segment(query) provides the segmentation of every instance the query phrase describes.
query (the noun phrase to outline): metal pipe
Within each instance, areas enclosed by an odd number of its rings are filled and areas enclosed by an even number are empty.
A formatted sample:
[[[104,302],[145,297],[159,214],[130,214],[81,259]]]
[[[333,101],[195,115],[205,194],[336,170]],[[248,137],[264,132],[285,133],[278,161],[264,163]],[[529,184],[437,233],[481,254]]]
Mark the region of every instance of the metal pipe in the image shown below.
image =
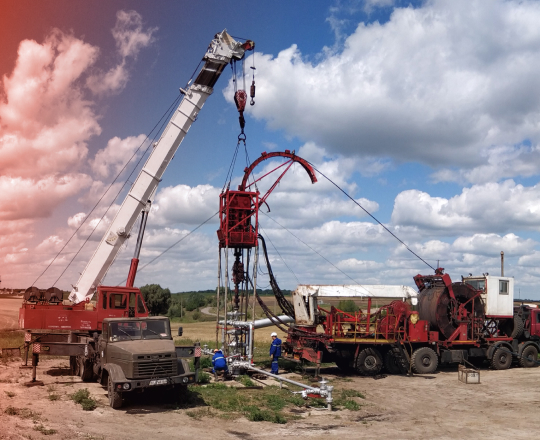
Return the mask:
[[[321,387],[314,387],[297,382],[287,378],[269,373],[267,371],[256,368],[246,362],[240,361],[233,361],[230,367],[235,367],[242,368],[257,372],[273,378],[279,381],[281,386],[282,382],[286,382],[304,389],[301,391],[292,393],[301,394],[304,399],[308,399],[308,394],[317,394],[326,399],[328,410],[331,410],[332,406],[333,398],[332,399],[333,386],[326,386],[327,382],[324,380],[320,380]]]
[[[248,361],[251,365],[252,364],[253,356],[253,341],[254,331],[253,333],[254,327],[254,323],[250,321],[249,326],[249,340],[247,346],[248,344]]]
[[[299,387],[313,391],[317,390],[317,388],[294,381],[290,379],[267,372],[267,371],[256,368],[244,362],[236,361],[231,364],[234,366],[251,370],[265,375],[276,379],[280,381],[286,382]]]
[[[217,276],[218,278],[217,282],[216,301],[216,347],[218,346],[219,334],[219,327],[220,305],[220,292],[221,284],[220,286],[221,278],[221,247],[219,247],[218,252],[219,252],[218,261],[218,272]]]
[[[276,320],[272,318],[264,318],[266,319],[261,319],[253,322],[239,321],[232,320],[227,322],[232,326],[239,327],[249,327],[252,323],[254,329],[264,328],[272,326],[276,324]],[[281,315],[277,317],[284,323],[294,323],[295,319],[286,315]],[[219,324],[223,324],[225,322],[220,320]]]
[[[255,247],[254,263],[253,268],[254,273],[253,276],[253,287],[254,289],[253,298],[252,324],[255,322],[256,298],[257,278],[258,253],[258,240]],[[250,352],[253,353],[254,351],[254,347],[253,328],[251,328],[252,336],[250,340]],[[247,314],[246,319],[247,321]]]
[[[504,251],[501,251],[501,277],[504,277]]]
[[[227,327],[227,306],[228,286],[229,282],[228,271],[229,268],[228,263],[228,259],[229,249],[227,244],[225,251],[225,265],[226,269],[225,269],[224,304],[224,323],[222,335],[222,348],[227,356],[228,352],[227,346],[225,343],[225,338]]]

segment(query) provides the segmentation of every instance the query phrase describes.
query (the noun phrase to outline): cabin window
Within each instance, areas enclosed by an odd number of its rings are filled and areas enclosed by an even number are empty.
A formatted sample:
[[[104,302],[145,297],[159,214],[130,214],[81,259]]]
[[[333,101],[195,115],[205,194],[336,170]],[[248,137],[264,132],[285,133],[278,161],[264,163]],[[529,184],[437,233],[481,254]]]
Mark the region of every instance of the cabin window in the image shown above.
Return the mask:
[[[540,313],[536,313],[536,323],[540,323]]]
[[[106,292],[102,292],[102,307],[103,309],[107,309],[107,294]]]
[[[144,314],[146,313],[146,309],[144,305],[143,301],[140,295],[139,294],[138,299],[137,312],[140,314]]]
[[[470,285],[476,290],[485,290],[485,279],[480,279],[482,280],[466,280],[466,282]]]
[[[117,294],[111,293],[109,296],[110,300],[109,301],[109,307],[112,309],[126,309],[127,303],[126,299],[126,295],[122,294]]]
[[[508,290],[508,286],[509,282],[506,280],[499,280],[499,294],[502,295],[507,295],[509,294]]]

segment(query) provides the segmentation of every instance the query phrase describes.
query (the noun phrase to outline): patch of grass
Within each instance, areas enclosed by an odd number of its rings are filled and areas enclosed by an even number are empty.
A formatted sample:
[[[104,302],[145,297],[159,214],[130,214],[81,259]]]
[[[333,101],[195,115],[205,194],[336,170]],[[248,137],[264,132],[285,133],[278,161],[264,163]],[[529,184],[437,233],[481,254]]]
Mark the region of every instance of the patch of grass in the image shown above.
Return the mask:
[[[13,416],[19,414],[19,409],[11,406],[8,406],[4,411],[5,414]]]
[[[352,399],[357,398],[365,399],[365,396],[360,392],[355,390],[349,389],[343,389],[339,390],[334,390],[334,400],[333,404],[332,404],[334,408],[344,408],[353,411],[358,411],[361,405],[356,401]]]
[[[281,413],[273,411],[266,409],[262,409],[257,406],[250,405],[242,408],[245,416],[248,420],[256,422],[261,421],[266,421],[274,423],[283,424],[287,423],[287,419]]]
[[[17,416],[22,419],[30,419],[30,418],[36,421],[40,419],[40,414],[31,410],[27,408],[17,408],[10,405],[4,411],[5,414],[12,416]]]
[[[69,396],[76,403],[80,404],[83,410],[88,411],[92,411],[97,407],[97,403],[90,395],[89,390],[85,388],[79,390]]]
[[[200,420],[204,417],[213,417],[214,413],[211,412],[210,408],[206,407],[208,408],[203,408],[194,410],[186,411],[186,415],[196,420]]]
[[[0,348],[11,348],[20,347],[24,345],[24,331],[20,331],[16,330],[16,331],[5,330],[0,332]]]
[[[56,395],[56,387],[53,385],[49,385],[47,388],[48,394],[49,392],[48,399],[51,401],[56,401],[60,399],[60,397],[57,393]]]
[[[255,384],[248,375],[241,375],[243,376],[239,376],[236,380],[242,384],[247,387],[251,387],[256,385]]]
[[[200,362],[200,368],[211,368],[212,366],[212,361],[210,357],[201,357]]]
[[[11,398],[15,396],[16,394],[13,392],[9,391],[5,391],[5,394],[9,397]]]
[[[353,411],[357,411],[360,409],[360,405],[355,401],[351,400],[346,400],[343,406],[347,409]]]
[[[352,397],[358,397],[364,399],[365,399],[365,396],[360,392],[356,390],[348,389],[343,389],[338,392],[340,392],[340,396],[343,400],[344,399]]]
[[[203,371],[199,371],[198,378],[198,383],[204,384],[210,382],[211,378],[210,374]]]
[[[293,406],[300,407],[305,405],[305,401],[298,395],[292,394],[288,391],[275,386],[269,386],[261,390],[247,390],[234,387],[229,387],[223,383],[215,383],[200,387],[191,387],[190,391],[197,394],[198,399],[210,407],[221,412],[218,417],[232,419],[242,415],[251,421],[267,421],[280,424],[287,423],[288,420],[296,419],[298,417],[293,414],[287,414],[284,410],[288,407]],[[201,415],[197,413],[191,417]]]
[[[34,430],[41,432],[44,435],[53,435],[57,433],[58,432],[54,429],[48,429],[46,428],[41,424],[39,425],[34,426]]]

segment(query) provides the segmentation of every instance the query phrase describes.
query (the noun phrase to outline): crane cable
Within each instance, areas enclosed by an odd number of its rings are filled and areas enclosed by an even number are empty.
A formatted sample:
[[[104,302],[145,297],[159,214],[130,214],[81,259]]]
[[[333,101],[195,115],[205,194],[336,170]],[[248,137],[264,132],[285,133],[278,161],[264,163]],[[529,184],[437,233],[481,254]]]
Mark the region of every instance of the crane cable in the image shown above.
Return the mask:
[[[93,207],[63,246],[42,272],[31,285],[35,285],[39,279],[43,276],[61,254],[67,246],[90,217],[90,216],[96,209],[99,204],[118,179],[127,166],[138,153],[144,144],[149,138],[156,128],[162,121],[165,116],[170,113],[171,108],[176,105],[180,97],[177,97],[165,112],[142,142],[137,149],[119,172]],[[97,227],[96,225],[86,240],[75,255],[75,258],[89,239]],[[55,285],[73,261],[73,258],[62,273],[54,283]],[[123,189],[125,185],[125,182],[117,194],[114,199],[115,200]],[[150,142],[143,156],[144,156],[152,143]]]
[[[407,250],[424,263],[429,267],[435,271],[436,269],[428,263],[411,249],[408,245],[404,242],[392,232],[366,209],[351,196],[343,189],[332,180],[319,170],[315,166],[314,164],[306,160],[312,167],[316,171],[332,184],[359,207],[374,220],[383,228],[397,240],[404,245]]]
[[[318,255],[337,270],[355,283],[361,285],[359,282],[343,271],[329,260],[325,257],[319,252],[304,241],[287,228],[266,213],[260,211],[267,217],[273,221],[282,228],[288,232],[299,241]]]
[[[197,226],[171,245],[158,255],[141,267],[137,269],[137,274],[143,270],[148,266],[160,258],[166,253],[181,242],[203,226],[219,214],[219,211],[218,211]],[[126,279],[121,283],[116,285],[124,284],[128,280]]]
[[[133,174],[152,145],[156,137],[154,137],[151,142],[149,142],[146,149],[137,162],[128,176],[126,180],[113,199],[101,217],[83,243],[68,264],[64,270],[56,280],[54,286],[61,278],[89,240],[113,205],[124,188]],[[154,127],[150,133],[152,133],[161,121],[161,126],[158,133],[162,130],[165,123],[170,117],[170,115],[181,98],[181,96],[178,96]],[[139,151],[144,143],[149,138],[148,134],[145,139],[117,175],[107,190],[111,188],[113,184],[119,177],[123,171]],[[95,209],[106,193],[106,191],[96,204],[94,208]],[[80,226],[89,218],[89,214],[80,225]],[[168,116],[166,120],[164,116]],[[116,259],[117,255],[113,258]]]

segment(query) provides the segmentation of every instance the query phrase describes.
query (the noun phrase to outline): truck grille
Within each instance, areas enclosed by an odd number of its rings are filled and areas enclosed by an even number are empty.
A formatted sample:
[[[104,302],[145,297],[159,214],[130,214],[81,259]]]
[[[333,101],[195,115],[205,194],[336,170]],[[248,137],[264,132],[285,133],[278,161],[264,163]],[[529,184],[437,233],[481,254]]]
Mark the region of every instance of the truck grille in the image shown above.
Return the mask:
[[[177,374],[177,364],[176,359],[166,359],[159,361],[153,361],[139,362],[135,363],[134,368],[134,374],[135,378],[148,378],[157,377],[172,376]]]

